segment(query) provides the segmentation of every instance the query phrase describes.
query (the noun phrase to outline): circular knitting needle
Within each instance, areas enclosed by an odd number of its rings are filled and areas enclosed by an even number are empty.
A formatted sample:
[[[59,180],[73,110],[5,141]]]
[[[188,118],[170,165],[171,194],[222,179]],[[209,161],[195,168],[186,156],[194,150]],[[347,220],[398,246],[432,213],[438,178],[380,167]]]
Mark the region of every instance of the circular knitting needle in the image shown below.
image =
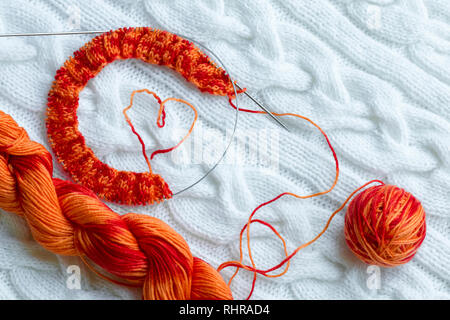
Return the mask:
[[[13,37],[24,37],[41,36],[45,36],[66,35],[71,35],[92,34],[101,34],[106,32],[108,31],[68,31],[70,32],[66,32],[40,33],[18,33],[4,34],[0,34],[0,38]]]
[[[109,31],[69,31],[67,32],[52,32],[44,33],[46,32],[38,33],[18,33],[4,34],[0,34],[0,38],[13,37],[21,37],[44,36],[48,36],[71,35],[94,34],[101,34]],[[245,91],[243,93],[255,103],[275,121],[282,127],[289,132],[289,130],[286,125],[267,108],[252,96]],[[243,89],[236,83],[236,87],[241,90]]]

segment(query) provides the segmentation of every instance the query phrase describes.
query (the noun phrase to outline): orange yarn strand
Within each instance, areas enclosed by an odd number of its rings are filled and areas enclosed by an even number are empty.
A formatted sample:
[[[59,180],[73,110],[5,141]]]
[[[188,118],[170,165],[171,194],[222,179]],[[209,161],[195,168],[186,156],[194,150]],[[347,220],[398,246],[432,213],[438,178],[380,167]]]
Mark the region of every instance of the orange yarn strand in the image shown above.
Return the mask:
[[[104,274],[95,268],[88,260],[85,256],[81,255],[79,255],[80,258],[87,267],[93,272],[103,279],[118,285],[132,287],[136,287],[134,288],[140,287],[140,285],[129,282],[128,282],[117,280],[111,277]]]
[[[127,123],[128,123],[132,131],[137,137],[142,147],[142,152],[148,167],[150,173],[152,173],[152,170],[150,162],[146,153],[145,143],[143,141],[141,137],[138,132],[137,133],[130,119],[127,114],[127,111],[133,106],[134,98],[135,94],[138,93],[145,92],[154,96],[157,101],[161,104],[161,99],[153,92],[146,89],[142,89],[140,90],[134,90],[131,95],[130,98],[130,103],[127,107],[123,109],[123,114]]]
[[[251,220],[259,209],[277,200],[285,195],[290,195],[299,198],[303,198],[299,196],[291,193],[283,193],[273,199],[262,204],[255,208],[249,218],[249,222],[244,226],[243,230],[247,227],[247,241],[249,253],[249,258],[253,266],[244,265],[242,262],[243,258],[242,251],[242,231],[240,237],[240,261],[231,261],[221,264],[218,269],[219,272],[225,268],[233,266],[237,268],[237,271],[242,268],[243,269],[254,272],[255,275],[251,291],[247,299],[251,297],[254,289],[256,274],[260,274],[266,277],[275,278],[284,275],[288,270],[290,261],[299,251],[317,241],[326,231],[335,215],[341,211],[355,194],[370,184],[377,182],[384,186],[384,183],[379,180],[373,180],[366,183],[352,192],[339,208],[334,211],[329,218],[325,226],[319,234],[311,240],[299,246],[289,255],[286,252],[286,246],[285,241],[272,225],[270,228],[282,241],[285,249],[286,258],[277,265],[266,270],[261,270],[256,268],[249,244],[250,236],[248,232],[250,223],[256,220]],[[286,264],[286,267],[283,272],[275,275],[267,274],[280,268]],[[228,283],[230,285],[232,280],[237,272],[235,272],[235,273]],[[269,227],[269,224],[265,225]]]
[[[175,101],[183,103],[189,106],[194,112],[195,116],[190,128],[187,133],[178,144],[173,147],[167,149],[157,150],[152,153],[151,158],[152,159],[156,154],[169,152],[179,147],[189,136],[192,132],[195,124],[198,118],[198,113],[196,109],[193,105],[186,101],[182,99],[174,98],[168,98],[162,102],[161,105],[158,115],[158,121],[161,120],[161,115],[164,110],[164,107],[167,101]],[[163,121],[159,126],[162,127],[165,125]]]
[[[165,127],[165,104],[169,101],[175,101],[183,103],[189,106],[194,112],[195,116],[190,128],[187,133],[178,144],[173,147],[166,149],[157,150],[152,153],[150,159],[152,159],[156,154],[169,152],[179,147],[189,136],[192,132],[195,124],[198,118],[198,113],[196,109],[193,105],[186,101],[182,99],[174,98],[168,98],[163,101],[161,101],[160,97],[154,92],[147,89],[140,89],[133,91],[130,97],[130,103],[127,107],[123,109],[123,114],[133,133],[137,136],[140,143],[142,147],[142,152],[149,169],[149,173],[152,173],[151,165],[145,150],[146,148],[144,143],[140,135],[136,131],[130,119],[127,114],[127,111],[130,110],[133,105],[134,101],[134,97],[136,93],[140,93],[144,92],[153,96],[158,102],[160,106],[158,113],[157,120],[157,124],[159,128]]]
[[[250,215],[247,223],[241,231],[239,241],[240,257],[239,261],[232,261],[226,262],[219,266],[218,271],[228,267],[236,267],[236,271],[229,280],[229,286],[241,268],[254,273],[251,289],[247,299],[252,296],[258,274],[273,278],[280,277],[288,271],[291,259],[302,249],[317,241],[326,231],[335,215],[341,211],[355,194],[360,192],[352,201],[349,205],[345,217],[345,238],[349,247],[358,258],[367,263],[387,267],[397,266],[411,260],[424,240],[426,232],[425,213],[419,201],[410,194],[399,187],[388,185],[379,180],[372,180],[353,191],[340,207],[332,213],[322,231],[310,241],[296,248],[289,256],[286,249],[286,242],[276,229],[269,224],[252,218],[259,209],[277,200],[285,195],[289,195],[302,199],[314,197],[328,193],[336,186],[338,180],[339,168],[337,157],[325,132],[316,124],[306,117],[292,113],[272,113],[277,116],[294,116],[306,120],[317,128],[325,138],[336,162],[336,174],[333,184],[328,190],[305,196],[301,196],[288,192],[283,193],[272,199],[258,206]],[[255,222],[259,222],[271,229],[282,241],[286,258],[277,265],[266,270],[257,269],[253,257],[250,242],[250,225]],[[243,234],[246,229],[248,256],[252,266],[243,264]],[[240,111],[261,114],[265,112],[245,109],[239,109]],[[379,185],[370,187],[360,193],[363,188],[377,181]],[[279,269],[285,265],[284,270],[277,274],[268,274]],[[235,96],[229,95],[229,104],[236,109],[232,101]]]
[[[240,260],[239,262],[242,266],[243,256],[242,244],[243,240],[243,231],[247,228],[247,247],[250,261],[254,270],[256,269],[255,263],[252,254],[250,243],[250,225],[254,215],[260,208],[273,202],[285,195],[290,195],[300,199],[305,199],[315,197],[326,194],[333,190],[338,181],[339,173],[339,163],[335,152],[326,133],[322,130],[320,126],[310,119],[301,115],[293,113],[272,113],[276,116],[293,116],[305,120],[317,128],[324,137],[328,146],[332,153],[335,163],[336,172],[334,180],[331,186],[327,190],[304,196],[294,194],[289,192],[283,193],[273,199],[262,204],[255,209],[250,216],[247,223],[242,230],[240,234]],[[277,275],[264,275],[268,277],[278,277],[283,275],[289,270],[289,259],[284,271]],[[285,252],[287,257],[285,241],[272,225],[270,227],[272,230],[282,241],[285,247]],[[244,109],[238,109],[241,111],[251,113],[264,114],[264,111]],[[237,268],[235,272],[229,280],[229,285],[239,271],[241,268]],[[251,292],[248,298],[251,296],[256,279],[257,274],[255,271]],[[229,94],[229,102],[232,107],[236,109],[236,106],[232,103],[233,96]],[[225,265],[222,263],[221,267]],[[265,225],[269,227],[269,224]]]

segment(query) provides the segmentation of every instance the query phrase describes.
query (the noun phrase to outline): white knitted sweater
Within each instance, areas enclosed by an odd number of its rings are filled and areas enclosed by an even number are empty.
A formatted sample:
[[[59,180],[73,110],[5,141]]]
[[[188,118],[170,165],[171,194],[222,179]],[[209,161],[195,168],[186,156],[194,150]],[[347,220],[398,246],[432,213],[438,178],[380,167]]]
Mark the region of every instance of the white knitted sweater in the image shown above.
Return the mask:
[[[336,189],[327,196],[307,200],[283,199],[261,210],[257,216],[274,224],[287,240],[289,251],[312,238],[321,230],[330,214],[356,188],[372,178],[405,188],[421,201],[427,213],[427,237],[415,258],[405,266],[375,271],[357,259],[346,246],[343,233],[344,211],[334,218],[330,228],[319,241],[299,253],[292,261],[290,271],[283,277],[274,279],[258,278],[253,299],[368,299],[450,298],[450,2],[446,0],[229,0],[150,0],[132,1],[0,0],[0,33],[76,30],[106,30],[126,26],[150,26],[185,35],[208,46],[223,60],[233,77],[274,111],[299,113],[315,120],[328,134],[340,160],[341,177]],[[327,189],[334,177],[334,162],[322,136],[308,123],[293,119],[283,119],[291,129],[290,133],[283,131],[265,116],[240,113],[236,140],[225,162],[196,187],[159,205],[134,208],[110,204],[119,213],[140,212],[161,218],[185,237],[193,253],[216,267],[222,262],[239,259],[238,236],[250,213],[259,204],[285,191],[307,194]],[[121,110],[128,105],[131,90],[145,88],[156,91],[162,98],[174,97],[187,99],[199,108],[199,125],[207,132],[216,132],[215,139],[198,139],[196,147],[217,146],[222,134],[233,127],[233,112],[224,98],[202,94],[178,75],[168,69],[133,61],[120,61],[106,67],[81,93],[79,111],[80,131],[85,135],[87,143],[103,161],[119,169],[146,171],[139,144],[122,117]],[[141,292],[108,283],[87,269],[78,258],[62,258],[46,251],[34,241],[24,220],[12,214],[0,211],[0,299],[132,299],[140,297]],[[56,71],[73,52],[93,36],[0,39],[0,110],[7,112],[28,131],[30,137],[48,147],[45,123],[47,94]],[[167,105],[167,129],[155,127],[156,105],[151,98],[141,95],[129,116],[147,144],[148,151],[174,145],[182,133],[172,128],[189,126],[192,116],[184,106]],[[175,191],[187,185],[208,169],[220,150],[213,155],[184,165],[170,155],[158,155],[153,162],[155,171],[163,175]],[[283,257],[282,246],[269,230],[254,225],[252,245],[258,268],[275,266]],[[253,275],[243,270],[231,285],[235,298],[246,298]],[[67,286],[70,265],[81,266],[81,288],[74,289]],[[59,165],[55,160],[55,176],[68,179]],[[240,98],[240,107],[256,108],[249,100]],[[232,269],[222,272],[227,280],[232,273]],[[373,287],[374,275],[380,281]],[[263,146],[269,140],[270,149]]]

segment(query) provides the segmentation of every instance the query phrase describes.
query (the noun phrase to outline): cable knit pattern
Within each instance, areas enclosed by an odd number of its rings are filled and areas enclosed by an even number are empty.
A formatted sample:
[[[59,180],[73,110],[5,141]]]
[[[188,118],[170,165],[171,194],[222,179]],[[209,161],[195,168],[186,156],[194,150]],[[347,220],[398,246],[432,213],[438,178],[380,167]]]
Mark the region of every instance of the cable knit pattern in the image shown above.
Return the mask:
[[[403,188],[419,199],[427,213],[427,237],[413,260],[403,266],[380,270],[380,289],[368,289],[367,282],[372,273],[346,247],[344,235],[344,215],[338,215],[322,239],[293,258],[288,274],[278,279],[258,278],[253,299],[361,299],[450,298],[450,196],[450,114],[448,110],[450,103],[450,4],[444,0],[328,0],[306,1],[289,0],[237,1],[214,0],[68,1],[0,1],[0,33],[69,30],[70,6],[78,5],[82,30],[107,30],[130,26],[150,26],[186,36],[207,45],[221,58],[234,78],[274,111],[300,113],[313,119],[327,132],[340,160],[341,177],[335,190],[328,195],[310,200],[282,200],[260,211],[257,217],[270,222],[285,236],[289,250],[313,238],[322,228],[329,215],[357,187],[374,178]],[[158,205],[137,208],[107,204],[119,215],[131,211],[160,218],[182,235],[190,246],[193,254],[217,267],[221,262],[239,259],[238,236],[251,211],[259,204],[284,191],[307,194],[327,189],[334,176],[334,164],[327,147],[315,130],[298,120],[286,119],[292,133],[282,131],[264,115],[240,114],[236,143],[248,140],[251,129],[277,132],[279,167],[269,168],[250,161],[226,161],[194,188]],[[146,172],[139,145],[123,119],[121,111],[128,103],[131,91],[146,87],[164,97],[172,96],[186,99],[198,106],[200,122],[206,129],[232,128],[233,112],[223,97],[214,97],[201,92],[172,71],[136,61],[118,61],[104,68],[80,93],[79,127],[88,145],[102,161],[121,170]],[[140,297],[142,292],[108,283],[81,267],[82,285],[80,291],[66,288],[67,266],[83,264],[75,258],[63,258],[47,253],[33,241],[25,223],[15,215],[0,212],[0,298],[30,298],[114,298],[127,299]],[[0,109],[10,114],[37,141],[48,148],[45,125],[46,98],[55,73],[69,56],[93,36],[0,39],[0,67],[1,77]],[[130,115],[150,151],[173,144],[180,139],[156,128],[154,108],[149,111],[150,99],[141,97]],[[256,226],[252,228],[253,255],[259,269],[272,267],[284,257],[282,247],[267,229]],[[204,163],[180,168],[165,154],[151,163],[173,189],[192,183],[209,165]],[[247,297],[253,275],[242,271],[231,286],[235,298]],[[190,122],[189,115],[181,108],[168,113],[167,124],[176,127]],[[67,179],[59,165],[54,168],[54,176]],[[249,100],[241,99],[240,107],[254,108]],[[232,269],[222,272],[226,279],[234,273]],[[250,137],[251,144],[256,145],[258,137]]]

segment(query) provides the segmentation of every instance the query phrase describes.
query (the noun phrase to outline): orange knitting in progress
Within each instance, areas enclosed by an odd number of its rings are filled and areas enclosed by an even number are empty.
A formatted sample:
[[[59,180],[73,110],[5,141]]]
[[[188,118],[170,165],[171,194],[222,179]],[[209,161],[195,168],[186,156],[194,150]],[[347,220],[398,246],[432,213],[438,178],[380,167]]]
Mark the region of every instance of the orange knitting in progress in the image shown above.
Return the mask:
[[[274,115],[294,117],[305,120],[319,130],[325,139],[336,165],[336,174],[330,187],[324,191],[303,195],[285,192],[255,208],[239,234],[240,250],[239,261],[228,261],[219,266],[219,271],[229,267],[237,268],[227,285],[218,272],[201,259],[193,257],[185,240],[161,220],[146,215],[130,213],[122,216],[114,212],[98,199],[96,195],[107,200],[127,204],[150,204],[172,197],[172,192],[161,176],[152,172],[144,143],[126,113],[132,106],[135,93],[144,92],[153,96],[160,105],[157,120],[158,127],[164,126],[166,101],[178,101],[190,107],[194,113],[194,120],[188,132],[176,146],[153,152],[150,158],[178,147],[192,132],[198,113],[191,104],[181,99],[169,98],[163,101],[153,92],[145,89],[132,92],[129,105],[123,111],[126,121],[139,139],[150,172],[142,173],[119,171],[101,162],[86,144],[83,136],[78,130],[77,110],[80,90],[109,63],[115,60],[134,58],[153,64],[164,65],[179,72],[186,80],[194,84],[202,91],[217,95],[227,96],[231,107],[235,92],[229,76],[190,42],[168,32],[146,28],[125,28],[103,34],[95,38],[74,54],[57,73],[48,99],[47,126],[49,139],[56,156],[64,168],[80,185],[52,177],[53,166],[51,154],[41,145],[29,140],[27,133],[8,115],[0,111],[0,208],[24,217],[29,225],[34,238],[47,249],[57,254],[78,256],[99,275],[115,283],[143,287],[143,299],[233,299],[229,285],[240,270],[244,269],[253,273],[253,281],[248,299],[252,295],[258,275],[275,278],[287,273],[291,260],[299,251],[317,241],[327,230],[332,220],[350,202],[345,217],[344,233],[348,248],[365,263],[389,267],[400,265],[411,260],[424,240],[426,233],[425,212],[418,199],[401,188],[385,184],[379,180],[372,180],[358,188],[331,214],[322,230],[312,239],[289,253],[286,242],[276,228],[262,220],[254,218],[259,209],[285,196],[307,199],[327,194],[336,187],[339,176],[339,161],[328,137],[317,124],[308,118],[294,113],[274,113]],[[252,255],[250,227],[255,222],[269,228],[282,241],[285,258],[274,267],[264,270],[258,269]],[[248,265],[244,263],[243,249],[244,231],[247,238]],[[238,109],[244,112],[261,114],[261,111]],[[91,262],[105,270],[106,274],[95,269]]]
[[[19,126],[10,116],[0,110],[0,208],[18,215],[26,219],[35,240],[48,250],[57,254],[71,256],[79,256],[88,263],[88,259],[112,275],[120,279],[119,283],[143,287],[143,299],[232,299],[231,291],[217,271],[201,259],[192,256],[188,245],[182,237],[161,220],[142,214],[129,213],[121,216],[110,209],[89,190],[79,185],[52,177],[53,166],[51,154],[40,144],[30,140],[25,130]]]
[[[163,65],[180,73],[185,79],[198,87],[201,91],[216,95],[234,96],[234,89],[229,76],[191,42],[167,31],[156,30],[148,27],[123,28],[97,36],[83,47],[74,53],[57,72],[53,85],[48,97],[47,126],[49,140],[55,155],[66,171],[71,175],[73,179],[94,192],[101,198],[118,203],[137,205],[151,204],[172,197],[172,192],[161,176],[150,171],[142,173],[117,170],[100,161],[86,144],[83,136],[78,129],[77,109],[79,102],[79,94],[91,78],[95,77],[107,64],[120,59],[138,59],[151,64]],[[162,123],[166,114],[162,109]]]

